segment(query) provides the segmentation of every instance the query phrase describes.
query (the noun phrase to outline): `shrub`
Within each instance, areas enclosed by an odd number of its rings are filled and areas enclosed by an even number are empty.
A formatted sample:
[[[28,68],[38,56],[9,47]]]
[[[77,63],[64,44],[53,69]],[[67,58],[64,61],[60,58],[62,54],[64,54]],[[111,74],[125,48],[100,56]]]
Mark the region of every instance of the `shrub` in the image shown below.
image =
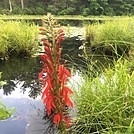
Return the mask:
[[[110,134],[119,133],[124,133],[128,131],[133,133],[134,131],[133,123],[134,117],[133,115],[134,111],[134,70],[133,72],[129,69],[129,65],[127,61],[122,61],[118,60],[120,61],[115,62],[113,68],[110,67],[104,71],[100,76],[99,74],[96,78],[92,77],[89,78],[87,74],[83,77],[84,80],[81,85],[79,83],[79,90],[75,92],[74,97],[77,112],[76,115],[77,116],[72,127],[72,130],[74,134],[79,134],[98,133],[112,133]]]

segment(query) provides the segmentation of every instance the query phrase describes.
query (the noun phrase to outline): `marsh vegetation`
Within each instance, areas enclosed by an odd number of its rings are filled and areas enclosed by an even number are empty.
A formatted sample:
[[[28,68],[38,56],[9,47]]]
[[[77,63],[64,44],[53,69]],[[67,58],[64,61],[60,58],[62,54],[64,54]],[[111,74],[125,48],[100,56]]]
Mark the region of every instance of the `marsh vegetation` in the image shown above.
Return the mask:
[[[134,131],[134,124],[133,126],[134,118],[133,114],[134,112],[134,46],[134,22],[133,18],[126,18],[116,19],[108,21],[104,21],[98,24],[98,20],[94,23],[84,25],[83,23],[82,27],[78,27],[78,31],[74,28],[76,30],[73,31],[70,26],[64,27],[66,34],[65,40],[62,42],[61,46],[63,51],[62,56],[63,59],[66,59],[65,55],[69,56],[67,64],[70,70],[79,70],[78,75],[82,78],[77,82],[75,82],[75,86],[71,86],[74,92],[73,100],[74,102],[76,113],[75,118],[72,117],[72,126],[67,130],[73,134],[86,134],[90,133],[105,134],[117,134],[121,133],[132,134]],[[39,25],[35,25],[34,23],[29,23],[24,21],[20,21],[6,20],[7,21],[0,20],[0,56],[1,60],[6,59],[9,61],[14,57],[26,57],[32,61],[31,56],[39,51],[41,46],[39,34]],[[22,64],[22,58],[21,62],[16,60],[18,62],[13,61],[6,71],[2,66],[1,65],[1,69],[3,69],[3,75],[7,76],[6,75],[7,70],[11,68],[13,64],[21,63],[17,70],[12,69],[10,79],[14,78],[15,80],[14,72],[25,73],[28,77],[30,72],[25,69],[21,71],[22,66],[27,66],[29,71],[33,65],[29,64],[24,59],[24,64]],[[29,83],[27,81],[26,86],[28,86]],[[2,60],[0,63],[4,65]],[[76,62],[81,60],[83,62]],[[79,47],[83,49],[79,50]],[[29,81],[33,83],[33,80]]]

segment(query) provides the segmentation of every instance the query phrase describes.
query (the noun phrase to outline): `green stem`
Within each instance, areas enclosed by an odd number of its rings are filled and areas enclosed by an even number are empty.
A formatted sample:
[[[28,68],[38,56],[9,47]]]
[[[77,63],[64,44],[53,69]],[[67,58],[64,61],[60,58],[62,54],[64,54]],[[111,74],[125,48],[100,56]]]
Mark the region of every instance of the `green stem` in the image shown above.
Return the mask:
[[[54,70],[54,74],[52,75],[54,75],[53,79],[54,77],[53,82],[54,94],[58,96],[56,97],[59,97],[59,93],[60,91],[59,90],[60,88],[57,82],[58,72],[57,71],[58,67],[57,69],[57,64],[60,64],[58,63],[57,62],[57,51],[56,47],[57,49],[56,44],[57,46],[56,42],[54,30],[53,26],[49,27],[51,28],[52,38],[52,47],[53,55],[52,53],[54,64],[53,66]],[[66,134],[66,129],[65,129],[63,121],[61,121],[60,124],[59,128],[60,128],[62,134]],[[60,106],[60,102],[55,102],[57,107],[56,111],[54,112],[58,112],[63,111],[61,107]]]

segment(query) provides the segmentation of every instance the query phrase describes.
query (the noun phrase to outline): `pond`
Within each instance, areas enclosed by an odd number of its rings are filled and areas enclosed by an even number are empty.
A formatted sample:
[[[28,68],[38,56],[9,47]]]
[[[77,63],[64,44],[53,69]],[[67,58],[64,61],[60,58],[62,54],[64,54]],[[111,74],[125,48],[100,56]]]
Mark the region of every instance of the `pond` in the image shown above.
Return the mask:
[[[7,62],[1,61],[0,62],[0,72],[2,72],[2,80],[6,80],[7,84],[0,88],[0,97],[2,98],[2,102],[6,105],[7,108],[15,107],[17,109],[16,110],[13,116],[3,121],[0,121],[0,134],[10,134],[8,133],[15,134],[46,134],[50,133],[51,134],[55,134],[56,130],[52,123],[48,118],[43,118],[46,117],[45,107],[42,102],[41,97],[41,92],[40,88],[41,86],[39,83],[38,79],[38,75],[41,70],[42,66],[41,61],[39,57],[35,58],[18,58],[20,57],[12,58],[10,57]],[[74,28],[77,33],[70,31],[73,30],[68,28],[66,29],[68,32],[66,36],[67,36],[61,45],[62,49],[62,57],[61,62],[67,61],[67,66],[72,67],[80,67],[85,66],[83,59],[83,58],[79,57],[79,54],[82,54],[82,50],[78,49],[83,43],[84,38],[81,36],[85,34],[83,32],[84,30],[80,28]],[[94,61],[98,60],[95,56]],[[71,33],[73,34],[68,34]]]
[[[41,61],[39,57],[35,58],[26,58],[28,57],[22,58],[17,57],[15,58],[11,58],[7,61],[0,61],[0,72],[2,72],[2,80],[6,80],[7,84],[0,88],[0,97],[2,98],[2,102],[6,105],[7,108],[10,108],[15,107],[16,109],[15,113],[9,118],[0,122],[0,134],[10,134],[8,133],[15,134],[45,134],[49,133],[53,134],[56,132],[55,128],[50,120],[47,118],[44,119],[46,113],[45,111],[45,107],[43,104],[40,96],[41,92],[40,88],[41,86],[39,83],[38,79],[38,75],[41,70],[42,66]],[[63,49],[63,53],[61,62],[65,60],[65,59],[71,62],[67,62],[68,67],[69,65],[73,66],[73,64],[77,63],[81,63],[79,61],[77,62],[76,59],[78,59],[78,54],[80,53],[79,47],[82,45],[82,39],[79,38],[79,36],[70,36],[70,38],[66,38],[61,45]]]
[[[15,107],[16,111],[12,117],[6,120],[2,121],[0,121],[0,126],[1,134],[10,134],[8,133],[17,134],[42,134],[45,132],[45,128],[49,129],[48,128],[48,124],[50,123],[45,124],[45,120],[43,120],[44,114],[44,107],[40,97],[39,83],[37,79],[39,71],[41,70],[41,64],[38,63],[41,62],[37,59],[20,59],[16,58],[2,63],[1,61],[0,67],[0,71],[2,71],[3,75],[2,79],[7,81],[7,84],[0,89],[0,96],[2,97],[2,101],[7,107],[8,108]]]

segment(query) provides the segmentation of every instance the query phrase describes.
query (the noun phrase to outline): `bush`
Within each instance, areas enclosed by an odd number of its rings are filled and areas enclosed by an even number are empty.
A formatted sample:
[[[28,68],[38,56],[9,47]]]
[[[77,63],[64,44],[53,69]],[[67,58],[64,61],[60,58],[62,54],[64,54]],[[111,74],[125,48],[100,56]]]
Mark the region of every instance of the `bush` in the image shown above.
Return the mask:
[[[87,74],[83,77],[84,80],[80,86],[79,84],[79,90],[75,92],[74,97],[75,105],[77,112],[76,118],[72,127],[72,130],[74,134],[78,134],[101,133],[107,133],[112,134],[117,133],[119,134],[124,133],[129,131],[129,134],[132,134],[134,131],[133,121],[134,119],[133,112],[134,114],[134,70],[133,72],[129,69],[129,65],[127,61],[122,61],[118,60],[120,61],[114,63],[114,67],[112,68],[110,67],[103,72],[102,74],[97,76],[96,78],[92,77],[89,78]]]
[[[37,26],[36,26],[33,24],[29,25],[28,23],[24,22],[15,21],[11,21],[3,22],[5,21],[0,21],[0,56],[2,57],[9,56],[11,54],[17,54],[28,55],[32,54],[38,43],[37,42],[38,33],[39,33]]]

